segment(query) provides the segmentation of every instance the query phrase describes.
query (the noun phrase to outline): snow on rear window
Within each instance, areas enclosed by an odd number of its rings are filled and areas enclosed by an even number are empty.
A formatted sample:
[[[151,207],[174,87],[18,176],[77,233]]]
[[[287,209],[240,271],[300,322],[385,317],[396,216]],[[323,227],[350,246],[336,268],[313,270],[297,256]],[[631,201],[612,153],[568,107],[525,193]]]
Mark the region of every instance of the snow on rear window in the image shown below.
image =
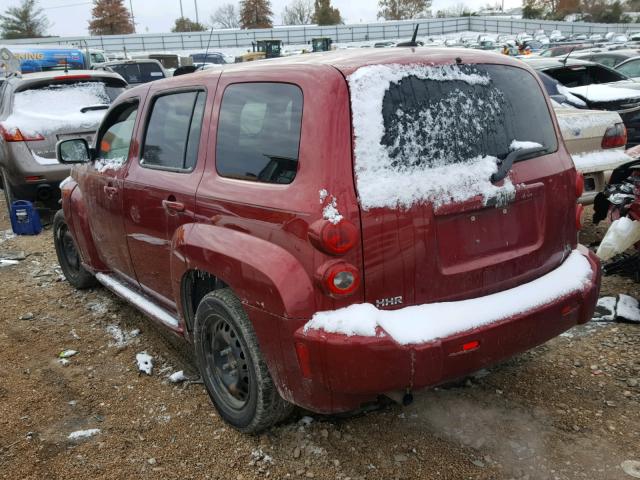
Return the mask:
[[[56,131],[72,129],[83,130],[91,130],[95,129],[107,110],[88,111],[82,114],[81,109],[85,107],[103,104],[109,105],[111,100],[106,90],[105,84],[100,82],[82,82],[84,83],[53,85],[42,88],[22,91],[15,93],[11,115],[3,122],[6,128],[13,129],[18,128],[24,133],[38,133],[45,135]]]
[[[417,203],[430,202],[437,206],[454,201],[463,201],[480,195],[486,201],[497,196],[512,195],[514,188],[509,178],[501,185],[491,184],[490,177],[497,169],[497,163],[508,155],[513,140],[541,144],[549,151],[556,150],[557,142],[547,106],[537,82],[529,73],[519,68],[491,65],[467,66],[450,65],[440,66],[391,64],[367,66],[359,69],[349,76],[355,140],[355,169],[361,205],[365,209],[380,207],[408,208]]]

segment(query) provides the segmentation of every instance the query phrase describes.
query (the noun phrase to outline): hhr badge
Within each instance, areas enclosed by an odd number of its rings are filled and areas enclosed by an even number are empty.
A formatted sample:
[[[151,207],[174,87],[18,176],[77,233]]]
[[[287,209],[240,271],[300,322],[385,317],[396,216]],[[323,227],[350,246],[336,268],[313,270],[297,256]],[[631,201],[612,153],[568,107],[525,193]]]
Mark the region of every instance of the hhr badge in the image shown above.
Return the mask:
[[[378,308],[382,308],[392,306],[399,305],[403,303],[403,297],[401,296],[395,296],[397,297],[392,297],[381,299],[375,301],[375,306]]]

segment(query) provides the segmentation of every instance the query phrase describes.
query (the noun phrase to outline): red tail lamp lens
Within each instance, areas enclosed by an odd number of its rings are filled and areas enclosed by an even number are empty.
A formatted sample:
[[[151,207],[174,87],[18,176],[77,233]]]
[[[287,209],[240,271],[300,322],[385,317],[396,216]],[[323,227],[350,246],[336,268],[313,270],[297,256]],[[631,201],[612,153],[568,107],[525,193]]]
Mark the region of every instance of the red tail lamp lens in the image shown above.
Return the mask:
[[[325,250],[329,253],[340,255],[345,253],[351,249],[356,243],[358,235],[357,228],[349,221],[343,220],[336,224],[329,222],[322,228],[320,237],[321,243]]]
[[[581,230],[582,226],[581,219],[584,209],[583,205],[579,204],[577,205],[576,206],[576,216],[575,220],[576,224],[576,228],[577,230]]]
[[[296,342],[295,347],[297,357],[298,361],[303,377],[307,378],[311,378],[311,373],[310,356],[309,351],[307,345],[301,342]]]
[[[575,184],[576,192],[576,198],[580,198],[582,195],[584,191],[584,177],[582,173],[578,172],[576,172],[576,186]]]
[[[12,142],[35,141],[39,141],[44,140],[44,137],[38,133],[32,134],[25,134],[21,132],[19,128],[14,128],[8,129],[2,125],[0,125],[0,133],[6,142]]]
[[[607,128],[604,136],[602,140],[601,147],[604,149],[622,147],[626,146],[627,140],[627,131],[625,125],[621,122]]]
[[[323,276],[323,282],[325,287],[330,294],[343,296],[352,294],[358,287],[360,282],[360,275],[358,271],[353,265],[343,262],[339,262],[331,265],[325,272]]]
[[[85,74],[70,74],[72,75],[67,75],[57,76],[52,79],[56,80],[88,80],[92,79],[91,75]]]
[[[479,341],[475,340],[466,343],[462,345],[462,351],[465,352],[477,349],[479,347],[480,343]]]

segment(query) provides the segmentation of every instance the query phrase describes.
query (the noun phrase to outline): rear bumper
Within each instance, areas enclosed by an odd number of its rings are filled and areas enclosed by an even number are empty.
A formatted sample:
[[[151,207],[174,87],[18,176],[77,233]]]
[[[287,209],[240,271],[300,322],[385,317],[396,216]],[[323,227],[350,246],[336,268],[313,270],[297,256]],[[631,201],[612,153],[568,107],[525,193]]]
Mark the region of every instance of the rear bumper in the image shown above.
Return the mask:
[[[537,308],[495,323],[422,344],[401,345],[388,336],[367,337],[328,333],[321,330],[304,331],[304,327],[298,328],[293,335],[295,344],[304,345],[308,353],[308,370],[303,374],[304,368],[297,368],[302,381],[294,381],[298,388],[284,388],[287,398],[309,409],[326,413],[351,410],[383,393],[411,390],[437,385],[469,374],[539,345],[578,324],[585,323],[591,319],[599,291],[600,279],[600,264],[597,257],[584,248],[579,251],[588,259],[592,272],[591,280],[582,290]],[[478,346],[464,351],[463,346],[475,345],[476,341]],[[287,382],[282,376],[279,383]],[[289,364],[289,373],[293,373]]]

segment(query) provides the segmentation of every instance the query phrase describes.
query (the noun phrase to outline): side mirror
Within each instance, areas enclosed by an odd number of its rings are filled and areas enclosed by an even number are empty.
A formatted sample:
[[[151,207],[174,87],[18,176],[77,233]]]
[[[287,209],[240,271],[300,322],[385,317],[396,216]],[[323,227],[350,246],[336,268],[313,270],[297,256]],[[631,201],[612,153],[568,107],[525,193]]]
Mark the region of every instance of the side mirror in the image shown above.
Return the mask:
[[[59,163],[64,164],[69,164],[84,163],[90,161],[91,158],[90,151],[87,141],[82,138],[77,138],[75,139],[61,140],[56,143],[56,156]]]

